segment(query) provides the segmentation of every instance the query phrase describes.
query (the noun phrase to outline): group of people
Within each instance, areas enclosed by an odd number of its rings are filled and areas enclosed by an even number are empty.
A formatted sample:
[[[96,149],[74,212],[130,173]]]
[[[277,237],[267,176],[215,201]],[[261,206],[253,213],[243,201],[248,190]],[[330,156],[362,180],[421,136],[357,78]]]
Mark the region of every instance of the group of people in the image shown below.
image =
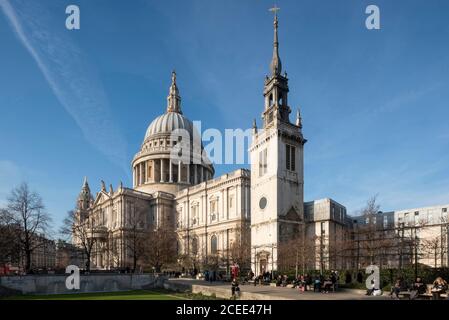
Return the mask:
[[[259,285],[270,283],[272,279],[272,274],[269,272],[265,272],[255,277],[254,271],[250,270],[245,278],[245,281],[248,282],[252,280],[254,280],[254,286],[258,285],[256,284],[261,284]]]
[[[413,300],[419,298],[419,296],[427,293],[427,285],[423,281],[421,277],[417,277],[412,285],[410,287],[407,283],[402,276],[396,279],[395,283],[390,292],[390,296],[395,299],[399,299],[400,292],[409,292],[409,298]],[[434,300],[439,300],[441,295],[447,292],[448,288],[447,282],[441,277],[437,277],[430,288],[430,292]]]
[[[337,291],[338,287],[338,282],[339,278],[338,273],[337,271],[332,271],[326,276],[322,275],[318,275],[316,276],[312,279],[313,283],[314,292],[317,292],[328,293],[332,290],[333,292]]]
[[[206,281],[213,282],[219,280],[219,276],[215,270],[209,271],[210,270],[206,270],[205,272],[204,270],[204,280]]]
[[[338,288],[338,283],[339,277],[337,271],[331,271],[327,276],[321,275],[317,275],[313,277],[306,274],[298,275],[292,282],[292,289],[298,288],[300,292],[310,291],[313,287],[313,292],[319,292],[328,293],[331,291],[335,292]],[[268,272],[263,273],[256,277],[255,278],[252,270],[250,270],[244,280],[247,282],[254,279],[254,287],[258,284],[266,284],[272,282],[272,274]],[[282,287],[286,287],[289,283],[288,276],[284,274],[285,275],[278,275],[275,279],[276,286]]]

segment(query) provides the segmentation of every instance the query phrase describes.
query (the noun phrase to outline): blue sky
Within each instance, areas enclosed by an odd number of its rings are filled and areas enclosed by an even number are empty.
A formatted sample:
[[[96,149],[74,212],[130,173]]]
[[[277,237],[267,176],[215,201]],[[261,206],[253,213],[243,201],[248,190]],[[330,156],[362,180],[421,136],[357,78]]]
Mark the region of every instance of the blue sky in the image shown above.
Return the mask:
[[[171,70],[176,68],[184,113],[192,120],[202,120],[203,128],[248,128],[256,116],[259,123],[263,104],[262,91],[272,52],[272,1],[258,0],[169,1],[45,0],[38,1],[0,0],[0,204],[4,204],[9,189],[25,180],[42,195],[49,211],[58,225],[67,211],[73,207],[84,176],[88,176],[93,191],[98,191],[101,178],[116,187],[121,179],[127,187],[131,185],[130,161],[139,148],[149,122],[165,110]],[[281,59],[290,79],[290,105],[294,110],[301,105],[305,137],[309,140],[305,149],[305,200],[330,197],[347,206],[349,213],[359,210],[370,196],[377,194],[383,211],[449,203],[449,25],[447,21],[449,1],[361,1],[357,0],[295,1],[279,0],[279,34]],[[65,29],[65,7],[70,4],[79,5],[81,12],[81,29],[73,32]],[[381,31],[365,29],[365,7],[370,4],[379,5],[381,12]],[[240,166],[217,165],[217,176]]]

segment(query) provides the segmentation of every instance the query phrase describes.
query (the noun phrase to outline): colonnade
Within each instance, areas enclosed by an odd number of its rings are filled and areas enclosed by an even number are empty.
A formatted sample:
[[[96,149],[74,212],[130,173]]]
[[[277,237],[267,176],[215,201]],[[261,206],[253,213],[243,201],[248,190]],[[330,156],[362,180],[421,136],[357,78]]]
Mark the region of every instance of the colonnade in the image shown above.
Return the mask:
[[[157,159],[153,160],[149,160],[143,161],[134,166],[133,171],[133,175],[134,187],[148,183],[180,183],[197,184],[212,178],[210,171],[206,169],[203,165],[197,164],[185,164],[180,161],[176,161],[176,163],[170,159]]]

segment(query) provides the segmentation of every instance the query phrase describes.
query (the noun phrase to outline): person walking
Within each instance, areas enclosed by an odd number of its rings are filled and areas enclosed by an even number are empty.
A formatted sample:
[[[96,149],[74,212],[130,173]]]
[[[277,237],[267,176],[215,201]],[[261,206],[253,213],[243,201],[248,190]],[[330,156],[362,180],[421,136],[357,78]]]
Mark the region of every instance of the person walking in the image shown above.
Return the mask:
[[[240,294],[240,290],[238,282],[236,278],[233,278],[232,282],[231,283],[231,290],[232,294],[231,298],[232,298],[236,299]]]

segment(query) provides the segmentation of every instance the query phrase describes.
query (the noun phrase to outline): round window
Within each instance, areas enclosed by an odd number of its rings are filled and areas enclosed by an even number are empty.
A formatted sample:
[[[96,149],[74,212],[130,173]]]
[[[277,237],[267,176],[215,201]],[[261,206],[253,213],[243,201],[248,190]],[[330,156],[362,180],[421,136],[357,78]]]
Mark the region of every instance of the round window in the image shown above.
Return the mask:
[[[263,209],[261,210],[265,209],[266,205],[267,205],[267,201],[266,197],[262,197],[259,202],[259,205],[260,209]]]

